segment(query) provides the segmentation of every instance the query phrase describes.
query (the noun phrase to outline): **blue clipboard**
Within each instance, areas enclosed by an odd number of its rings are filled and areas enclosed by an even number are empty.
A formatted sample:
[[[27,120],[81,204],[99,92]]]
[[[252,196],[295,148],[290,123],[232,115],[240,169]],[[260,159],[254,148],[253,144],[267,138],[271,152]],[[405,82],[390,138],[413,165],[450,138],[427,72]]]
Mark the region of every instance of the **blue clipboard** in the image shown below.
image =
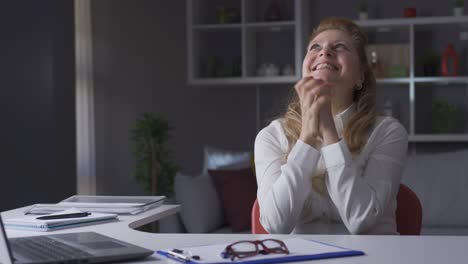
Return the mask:
[[[245,258],[238,260],[232,260],[221,257],[221,253],[230,243],[226,244],[222,244],[210,245],[180,249],[184,254],[176,254],[171,250],[158,250],[157,253],[173,260],[184,263],[197,264],[228,264],[232,263],[255,264],[264,264],[290,262],[323,259],[366,255],[363,251],[349,249],[320,242],[316,241],[299,238],[290,238],[282,240],[287,246],[291,254],[278,254],[258,255],[253,257]],[[195,255],[200,257],[199,261],[190,257]]]

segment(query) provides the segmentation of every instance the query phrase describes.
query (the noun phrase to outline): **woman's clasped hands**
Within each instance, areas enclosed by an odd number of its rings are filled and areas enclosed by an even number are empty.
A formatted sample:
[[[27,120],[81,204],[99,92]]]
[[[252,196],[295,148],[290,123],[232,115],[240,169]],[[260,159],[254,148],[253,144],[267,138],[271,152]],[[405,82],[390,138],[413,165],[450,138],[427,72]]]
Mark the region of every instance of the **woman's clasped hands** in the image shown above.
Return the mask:
[[[334,91],[332,82],[313,78],[312,76],[307,76],[297,82],[295,86],[295,89],[299,98],[301,111],[302,123],[301,131],[299,139],[317,149],[321,143],[323,146],[335,143],[339,140],[334,122],[332,111],[332,99]]]

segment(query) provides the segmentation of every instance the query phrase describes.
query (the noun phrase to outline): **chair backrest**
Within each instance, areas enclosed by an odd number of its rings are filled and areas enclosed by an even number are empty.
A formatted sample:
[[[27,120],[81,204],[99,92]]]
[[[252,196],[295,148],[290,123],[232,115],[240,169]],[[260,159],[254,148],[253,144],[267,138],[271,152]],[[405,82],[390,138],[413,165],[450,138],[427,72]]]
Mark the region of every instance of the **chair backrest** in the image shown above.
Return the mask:
[[[260,222],[259,217],[260,219],[260,214],[259,205],[257,199],[256,199],[253,205],[251,215],[251,222],[252,234],[268,234],[268,233],[263,227]]]
[[[397,195],[397,208],[396,213],[397,231],[402,235],[420,235],[421,230],[422,218],[422,207],[418,197],[410,188],[403,184],[400,184],[399,191]],[[259,205],[256,199],[252,207],[251,218],[252,234],[268,234],[268,232],[264,229],[259,220],[260,214]]]
[[[422,219],[422,207],[419,199],[417,196],[410,188],[403,184],[400,184],[399,191],[397,195],[397,208],[396,213],[397,231],[402,235],[420,235],[421,231]]]

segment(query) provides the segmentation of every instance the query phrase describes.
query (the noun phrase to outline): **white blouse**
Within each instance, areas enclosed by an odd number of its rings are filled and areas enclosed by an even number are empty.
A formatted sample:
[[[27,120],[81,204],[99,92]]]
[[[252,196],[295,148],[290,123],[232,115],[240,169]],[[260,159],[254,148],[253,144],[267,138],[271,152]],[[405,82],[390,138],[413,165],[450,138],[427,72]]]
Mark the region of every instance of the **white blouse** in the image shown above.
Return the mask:
[[[289,145],[281,124],[282,120],[278,119],[260,131],[255,140],[255,164],[258,187],[257,197],[260,207],[260,223],[270,233],[302,233],[377,234],[397,234],[395,216],[397,194],[406,157],[408,138],[405,128],[396,120],[390,117],[379,117],[361,153],[355,156],[351,155],[344,140],[324,147],[319,150],[299,140],[292,148],[290,154],[286,157]],[[354,111],[354,104],[334,118],[339,137],[342,137],[343,128]],[[323,184],[327,187],[319,192],[312,185],[312,177],[321,171],[325,172]]]

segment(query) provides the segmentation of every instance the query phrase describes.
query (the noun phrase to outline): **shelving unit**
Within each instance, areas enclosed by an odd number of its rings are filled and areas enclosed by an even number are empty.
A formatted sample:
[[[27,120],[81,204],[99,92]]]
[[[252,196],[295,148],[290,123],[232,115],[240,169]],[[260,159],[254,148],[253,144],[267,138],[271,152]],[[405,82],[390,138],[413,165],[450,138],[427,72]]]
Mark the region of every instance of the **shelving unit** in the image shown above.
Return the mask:
[[[270,84],[292,84],[301,78],[301,68],[309,33],[304,25],[308,25],[306,19],[308,15],[308,1],[299,0],[281,1],[287,5],[280,21],[266,21],[262,18],[269,1],[245,0],[187,0],[187,21],[188,83],[192,85],[227,87],[237,85],[251,85],[256,88],[257,103],[260,103],[260,86]],[[407,75],[392,78],[386,77],[377,79],[380,96],[377,104],[383,106],[383,97],[397,98],[401,105],[397,105],[400,113],[399,119],[408,130],[410,142],[468,142],[468,65],[456,77],[434,76],[422,76],[419,60],[426,55],[424,49],[433,44],[446,45],[445,39],[426,39],[427,43],[421,44],[421,33],[437,31],[441,27],[446,27],[450,30],[442,29],[443,33],[456,30],[462,31],[468,34],[468,16],[448,16],[446,17],[426,17],[404,18],[374,19],[355,22],[362,27],[376,44],[405,44],[408,48],[407,61]],[[460,102],[462,115],[460,131],[447,131],[447,133],[434,133],[430,127],[432,103],[440,98]],[[265,63],[274,63],[280,69],[287,64],[293,65],[294,75],[261,76],[258,68]],[[236,19],[221,24],[216,16],[218,7],[228,8],[237,12]],[[260,123],[260,108],[257,104],[257,123]],[[213,61],[213,56],[223,61],[222,66]],[[216,72],[216,69],[225,67],[232,70]],[[456,39],[452,41],[468,46],[466,42]],[[439,53],[443,53],[440,47],[435,47]],[[389,34],[396,34],[395,37],[388,37]]]
[[[367,32],[378,34],[386,34],[389,32],[406,32],[409,46],[409,60],[408,77],[398,78],[386,78],[378,79],[379,90],[385,89],[387,95],[395,92],[401,88],[407,88],[406,103],[408,112],[400,111],[408,117],[401,117],[403,123],[408,129],[410,142],[468,142],[468,120],[467,116],[468,102],[468,69],[461,69],[465,71],[459,73],[460,76],[451,77],[441,76],[420,76],[421,74],[417,72],[417,67],[421,66],[417,62],[424,54],[417,54],[418,41],[417,36],[420,31],[430,31],[439,26],[450,26],[456,28],[461,31],[468,31],[468,16],[457,17],[451,16],[449,17],[424,17],[408,18],[380,19],[360,21],[354,21],[359,25]],[[437,89],[442,89],[449,90],[449,86],[451,92],[457,91],[463,99],[457,98],[465,103],[460,106],[462,117],[460,120],[461,131],[454,133],[435,133],[430,131],[431,109],[427,109],[428,104],[430,106],[434,100],[438,100],[441,92],[437,93]],[[445,45],[450,42],[459,42],[459,40],[453,39],[442,45]],[[431,98],[422,98],[429,97],[426,93],[428,91],[433,94]],[[430,45],[430,39],[428,39],[426,44]],[[452,95],[452,97],[457,97],[457,95]],[[439,53],[443,53],[441,49]],[[420,109],[425,106],[426,108]]]
[[[270,2],[251,0],[227,0],[223,1],[205,0],[187,0],[187,21],[188,83],[194,85],[217,85],[248,84],[257,85],[261,84],[292,83],[300,78],[303,53],[302,10],[302,0],[283,1],[281,19],[270,21],[265,21],[264,14]],[[264,64],[274,64],[279,72],[275,75],[259,75],[259,67]],[[229,8],[236,18],[231,21],[221,21],[217,12],[223,8]],[[282,75],[282,69],[289,64],[294,70],[294,74]],[[217,72],[213,69],[212,63],[226,71]],[[220,47],[225,47],[230,52],[220,52]],[[234,72],[230,69],[239,67],[239,72]],[[239,58],[238,62],[234,62],[235,58]]]

